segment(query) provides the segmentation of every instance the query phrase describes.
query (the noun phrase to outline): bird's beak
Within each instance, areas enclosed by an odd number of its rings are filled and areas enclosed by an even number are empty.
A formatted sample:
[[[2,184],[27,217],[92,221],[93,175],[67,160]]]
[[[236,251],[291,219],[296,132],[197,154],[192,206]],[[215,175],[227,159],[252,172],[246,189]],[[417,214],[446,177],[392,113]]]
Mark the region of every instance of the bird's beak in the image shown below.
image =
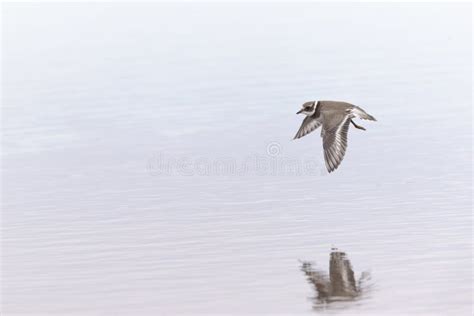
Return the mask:
[[[303,112],[305,110],[303,109],[299,110],[296,114],[299,114]]]

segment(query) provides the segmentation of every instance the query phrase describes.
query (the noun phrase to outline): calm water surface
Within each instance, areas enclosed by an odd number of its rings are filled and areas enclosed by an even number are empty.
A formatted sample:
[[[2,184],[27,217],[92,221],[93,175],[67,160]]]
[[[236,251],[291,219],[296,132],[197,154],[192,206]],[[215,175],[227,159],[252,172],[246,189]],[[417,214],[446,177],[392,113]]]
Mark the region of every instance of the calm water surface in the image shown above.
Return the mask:
[[[471,5],[319,4],[66,4],[11,4],[3,4],[2,194],[2,315],[27,314],[131,315],[220,314],[386,314],[471,315],[472,294],[471,210],[472,198]],[[325,171],[319,131],[297,141],[291,141],[302,119],[294,114],[302,102],[315,99],[345,100],[360,105],[379,120],[361,123],[368,131],[350,129],[348,152],[340,168],[328,176]],[[370,271],[372,286],[368,296],[342,308],[313,309],[313,289],[300,269],[300,260],[315,261],[316,268],[327,271],[331,246],[348,252],[357,280],[363,271]]]

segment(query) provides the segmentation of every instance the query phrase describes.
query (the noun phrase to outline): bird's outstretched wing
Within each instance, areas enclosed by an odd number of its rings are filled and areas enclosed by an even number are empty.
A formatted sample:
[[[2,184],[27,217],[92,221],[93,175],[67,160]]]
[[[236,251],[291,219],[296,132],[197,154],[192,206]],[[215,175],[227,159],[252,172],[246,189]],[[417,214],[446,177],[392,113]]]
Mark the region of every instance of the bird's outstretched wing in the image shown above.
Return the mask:
[[[321,135],[323,139],[323,144],[325,161],[328,172],[331,172],[338,168],[344,157],[347,146],[347,135],[351,119],[351,115],[347,114],[333,115],[330,120],[324,120],[324,122]]]
[[[299,129],[294,138],[295,139],[301,138],[302,137],[310,133],[318,128],[323,123],[317,119],[312,116],[307,116],[303,121]]]

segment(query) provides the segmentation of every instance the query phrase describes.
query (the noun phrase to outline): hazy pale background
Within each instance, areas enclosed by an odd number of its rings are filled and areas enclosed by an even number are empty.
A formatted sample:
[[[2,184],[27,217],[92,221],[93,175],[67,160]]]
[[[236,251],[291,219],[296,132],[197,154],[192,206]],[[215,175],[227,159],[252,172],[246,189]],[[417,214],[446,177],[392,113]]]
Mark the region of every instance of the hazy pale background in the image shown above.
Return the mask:
[[[471,254],[472,157],[471,110],[471,6],[439,4],[226,4],[8,4],[2,5],[2,314],[158,315],[193,314],[312,314],[311,290],[299,268],[298,259],[315,260],[320,268],[327,269],[330,246],[336,246],[348,252],[357,274],[366,269],[372,272],[374,287],[368,298],[339,313],[470,315],[472,298]],[[290,141],[303,119],[295,114],[302,102],[315,99],[345,100],[360,105],[379,120],[363,124],[367,132],[351,128],[348,153],[340,168],[333,174],[325,175],[319,131],[297,141]],[[224,159],[251,167],[240,172],[217,172],[208,166]],[[311,172],[283,172],[279,159],[295,160],[297,165],[312,163]],[[171,172],[162,172],[162,162],[179,161]],[[252,167],[255,156],[265,167]]]

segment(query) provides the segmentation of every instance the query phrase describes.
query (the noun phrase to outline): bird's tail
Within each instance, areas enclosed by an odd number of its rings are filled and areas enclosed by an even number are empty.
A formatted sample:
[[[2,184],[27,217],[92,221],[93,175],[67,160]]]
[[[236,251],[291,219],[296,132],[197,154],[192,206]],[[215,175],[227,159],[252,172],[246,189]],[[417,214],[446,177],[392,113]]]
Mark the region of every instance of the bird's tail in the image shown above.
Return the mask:
[[[361,119],[369,120],[374,121],[376,121],[375,117],[374,117],[366,112],[361,108],[357,106],[354,106],[352,113]]]

